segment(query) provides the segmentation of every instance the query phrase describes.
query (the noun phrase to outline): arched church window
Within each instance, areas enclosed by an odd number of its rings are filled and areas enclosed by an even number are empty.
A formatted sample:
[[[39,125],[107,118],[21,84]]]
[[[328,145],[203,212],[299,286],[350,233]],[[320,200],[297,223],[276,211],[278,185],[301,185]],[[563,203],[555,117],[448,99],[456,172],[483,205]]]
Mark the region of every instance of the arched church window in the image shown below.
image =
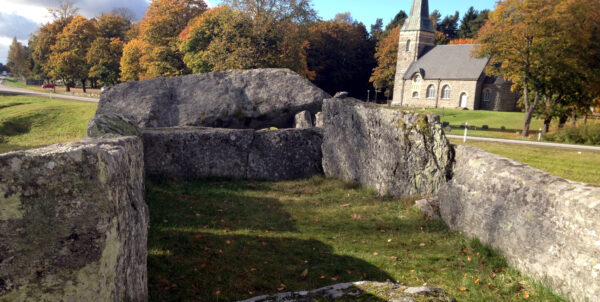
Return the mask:
[[[447,85],[445,85],[442,90],[442,99],[450,99],[451,90],[449,86]]]
[[[418,84],[420,83],[422,79],[420,75],[418,73],[416,76],[415,74],[414,81],[414,82]]]
[[[411,40],[408,40],[406,44],[406,52],[409,52],[411,48]]]
[[[435,98],[435,94],[436,94],[434,85],[429,85],[427,89],[427,92],[426,97],[429,98]]]
[[[419,98],[419,93],[415,91],[415,92],[412,93],[412,98]]]

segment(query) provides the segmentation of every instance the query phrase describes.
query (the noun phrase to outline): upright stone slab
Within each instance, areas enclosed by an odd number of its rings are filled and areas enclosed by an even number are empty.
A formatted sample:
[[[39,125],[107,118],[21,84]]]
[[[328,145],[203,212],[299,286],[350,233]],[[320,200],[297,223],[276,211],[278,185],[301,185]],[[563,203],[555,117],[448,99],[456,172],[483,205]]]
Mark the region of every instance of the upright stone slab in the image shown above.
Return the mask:
[[[379,193],[402,197],[407,196],[435,194],[446,182],[450,174],[452,159],[452,152],[449,142],[443,134],[439,118],[435,116],[389,109],[351,99],[334,99],[325,100],[323,108],[324,121],[323,132],[323,166],[326,176],[340,178],[347,181],[355,181],[365,186],[377,189]]]
[[[259,69],[255,70],[207,73],[167,78],[158,78],[140,82],[130,82],[117,85],[109,89],[102,94],[96,115],[112,113],[128,115],[133,117],[140,127],[145,128],[155,127],[200,126],[243,129],[259,129],[272,127],[283,128],[293,128],[295,113],[307,110],[313,115],[321,110],[323,100],[330,96],[303,77],[289,70],[283,69]]]
[[[255,133],[254,140],[251,146],[248,159],[248,172],[247,177],[251,179],[258,179],[275,181],[301,179],[309,178],[317,174],[322,174],[322,153],[321,149],[322,141],[322,134],[316,129],[291,129],[259,131]]]
[[[0,154],[0,301],[147,301],[147,275],[146,271],[148,210],[143,198],[144,188],[142,148],[140,139],[136,137],[122,137],[56,145],[36,150]]]
[[[295,115],[294,122],[294,128],[310,128],[314,127],[312,118],[310,112],[306,111],[303,111]]]
[[[456,160],[452,179],[439,193],[440,212],[443,219],[452,229],[459,230],[470,236],[475,237],[499,250],[518,269],[542,281],[574,301],[600,301],[600,187],[570,181],[554,176],[521,163],[466,146],[457,146],[456,151]]]
[[[161,176],[178,179],[193,179],[210,177],[240,179],[246,178],[247,174],[248,159],[250,146],[254,139],[254,130],[183,127],[185,128],[163,128],[145,129],[143,132],[144,152],[146,171],[148,175]]]
[[[179,179],[218,178],[270,180],[274,181],[306,178],[322,173],[321,159],[321,151],[322,135],[317,129],[299,129],[265,130],[257,131],[246,129],[226,129],[186,127],[182,128],[159,128],[147,129],[143,131],[144,152],[147,174]]]

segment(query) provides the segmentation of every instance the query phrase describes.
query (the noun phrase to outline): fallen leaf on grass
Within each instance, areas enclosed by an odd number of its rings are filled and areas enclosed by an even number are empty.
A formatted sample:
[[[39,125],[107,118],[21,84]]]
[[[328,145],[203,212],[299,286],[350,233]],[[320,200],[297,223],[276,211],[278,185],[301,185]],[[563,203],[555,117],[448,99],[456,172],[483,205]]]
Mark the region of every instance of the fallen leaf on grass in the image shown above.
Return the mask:
[[[374,256],[378,256],[380,254],[378,252],[374,252],[373,254]]]
[[[324,279],[327,277],[323,275],[322,276],[321,274],[320,279]]]
[[[469,256],[467,256],[467,261],[470,262],[471,262],[472,258]]]
[[[306,269],[301,273],[300,277],[303,279],[306,279],[308,275],[308,269]]]
[[[477,279],[473,282],[476,284],[478,284],[480,281],[480,279]]]
[[[216,295],[220,295],[221,293],[220,289],[219,291],[218,289],[215,293]]]
[[[387,241],[388,243],[393,241],[391,240],[393,239],[388,239]]]
[[[230,240],[226,240],[226,244],[229,245],[231,244],[231,241]]]
[[[333,281],[337,281],[339,279],[339,275],[336,275],[330,279]]]
[[[458,289],[461,291],[466,291],[467,289],[467,288],[463,286],[459,286]]]
[[[313,218],[314,222],[319,222],[319,218],[314,218],[314,220]]]
[[[347,207],[351,206],[351,203],[347,203],[349,204],[343,204],[342,207]]]
[[[523,297],[524,299],[528,299],[529,297],[529,293],[526,291],[523,292]]]

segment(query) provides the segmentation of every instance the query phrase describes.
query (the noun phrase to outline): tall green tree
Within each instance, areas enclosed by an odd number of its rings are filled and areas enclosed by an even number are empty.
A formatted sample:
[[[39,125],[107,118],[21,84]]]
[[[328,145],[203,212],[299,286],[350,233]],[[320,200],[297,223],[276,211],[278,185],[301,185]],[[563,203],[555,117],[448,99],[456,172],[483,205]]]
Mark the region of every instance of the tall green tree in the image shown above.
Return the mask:
[[[87,53],[86,60],[89,67],[89,78],[95,80],[99,80],[102,85],[113,85],[118,83],[120,76],[120,62],[123,52],[124,43],[118,38],[110,38],[100,37],[93,41]]]
[[[49,65],[51,69],[51,74],[56,78],[62,79],[66,86],[67,91],[70,91],[70,87],[77,81],[82,82],[83,91],[86,92],[86,83],[89,77],[89,71],[90,67],[87,62],[86,57],[92,43],[97,38],[97,28],[96,23],[81,16],[76,16],[64,29],[62,33],[58,35],[56,42],[51,48],[52,52],[50,56]]]
[[[468,39],[475,38],[478,32],[485,23],[488,18],[489,10],[484,10],[480,12],[474,9],[474,7],[470,7],[463,17],[458,31],[458,37],[462,39]]]
[[[14,37],[9,49],[7,61],[7,65],[11,72],[21,77],[26,77],[29,73],[30,66],[29,61],[29,56],[28,49]]]
[[[437,27],[439,31],[443,33],[448,40],[452,40],[457,38],[458,36],[458,27],[459,17],[460,15],[458,11],[453,15],[449,15],[445,17],[444,18]]]
[[[139,24],[139,36],[130,41],[131,47],[125,47],[128,58],[120,62],[130,65],[120,65],[124,72],[123,79],[148,79],[163,76],[174,76],[189,73],[183,61],[183,56],[178,47],[178,36],[187,26],[190,21],[206,11],[208,5],[202,0],[152,0],[146,12],[145,16]],[[128,56],[134,53],[137,48],[142,52],[140,56]],[[129,72],[134,70],[140,73],[135,75]],[[139,59],[134,62],[134,58]]]
[[[366,90],[371,88],[369,81],[372,70],[376,65],[374,58],[374,44],[369,38],[369,34],[362,23],[350,22],[352,18],[348,15],[341,15],[333,20],[327,21],[320,21],[311,26],[309,40],[310,46],[307,59],[309,69],[316,73],[315,83],[324,90],[332,94],[338,91],[347,91],[358,97],[366,96]]]

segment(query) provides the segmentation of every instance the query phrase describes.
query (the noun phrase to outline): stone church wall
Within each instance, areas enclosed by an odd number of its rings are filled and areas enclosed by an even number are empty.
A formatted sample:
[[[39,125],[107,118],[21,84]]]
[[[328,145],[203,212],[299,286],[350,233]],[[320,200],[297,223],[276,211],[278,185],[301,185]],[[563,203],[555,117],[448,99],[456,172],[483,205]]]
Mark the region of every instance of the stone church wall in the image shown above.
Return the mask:
[[[144,178],[141,140],[135,136],[118,138],[88,139],[75,143],[61,144],[33,150],[0,154],[0,301],[147,301],[147,267],[146,266],[148,210],[143,198],[144,190]]]
[[[570,181],[550,175],[521,163],[494,155],[472,147],[457,146],[452,180],[439,191],[440,212],[443,219],[452,229],[459,230],[469,236],[476,237],[500,251],[512,265],[575,301],[600,301],[600,187]]]
[[[442,108],[456,108],[460,106],[460,97],[463,92],[467,94],[467,108],[471,110],[478,109],[480,94],[480,82],[476,81],[471,81],[423,80],[420,85],[414,86],[412,80],[406,80],[404,83],[404,95],[402,103],[402,106],[409,107]],[[450,99],[442,99],[442,88],[447,85],[451,87]],[[436,96],[433,98],[427,98],[427,89],[432,84],[436,89]],[[419,98],[413,98],[412,95],[416,90],[419,94]],[[394,103],[394,105],[401,105],[398,103]]]

